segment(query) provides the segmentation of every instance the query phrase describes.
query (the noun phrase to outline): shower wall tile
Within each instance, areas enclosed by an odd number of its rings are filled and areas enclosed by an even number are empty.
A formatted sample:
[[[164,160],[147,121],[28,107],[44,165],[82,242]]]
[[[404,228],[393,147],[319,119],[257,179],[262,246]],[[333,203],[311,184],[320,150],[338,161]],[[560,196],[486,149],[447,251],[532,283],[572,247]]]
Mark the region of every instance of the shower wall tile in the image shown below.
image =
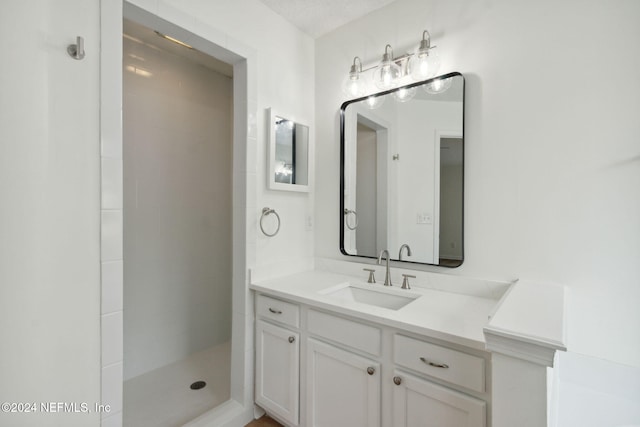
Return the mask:
[[[243,58],[253,58],[257,56],[257,53],[255,49],[241,41],[233,37],[227,36],[227,38],[225,47],[230,51],[239,56]]]
[[[258,121],[257,114],[258,106],[257,102],[252,100],[248,100],[247,111],[247,138],[258,138]]]
[[[128,231],[126,242],[125,294],[127,311],[125,352],[127,361],[124,376],[130,378],[181,359],[194,352],[229,339],[232,291],[231,287],[233,262],[231,246],[237,255],[229,224],[243,223],[244,208],[234,208],[233,198],[244,194],[245,175],[232,173],[233,144],[232,111],[233,84],[228,77],[181,58],[124,40],[124,54],[134,50],[145,57],[145,65],[155,73],[153,79],[142,79],[134,74],[125,72],[123,84],[126,121],[124,131],[125,151],[124,204],[127,209],[124,226]],[[189,42],[197,39],[178,31],[170,33]],[[245,198],[240,196],[241,206],[246,205]],[[148,23],[161,31],[167,27],[158,26]]]
[[[252,369],[255,363],[254,359],[255,355],[252,347],[245,352],[245,367],[244,386],[243,384],[244,392],[244,397],[245,401],[250,401],[253,399],[254,387],[254,370]]]
[[[101,423],[101,427],[122,427],[123,425],[123,421],[122,412],[114,413],[111,410],[108,417],[103,418]]]
[[[255,206],[251,207],[247,207],[245,210],[245,215],[249,220],[246,229],[246,242],[255,242],[258,236],[259,225],[258,223],[262,213],[262,208],[257,208]]]
[[[122,386],[123,370],[123,364],[121,362],[108,366],[102,368],[102,384],[101,388],[102,404],[105,405],[110,405],[111,409],[110,413],[103,412],[102,417],[103,419],[108,417],[109,415],[113,416],[119,412],[122,412],[123,404],[123,390]]]
[[[108,261],[123,260],[123,214],[121,210],[114,210],[112,211],[102,211],[101,218],[101,257],[102,261]]]
[[[239,208],[244,209],[247,205],[247,198],[249,195],[247,185],[248,178],[246,173],[234,172],[233,175],[233,192],[232,199],[233,208]]]
[[[122,2],[101,2],[101,29],[102,33],[100,51],[101,62],[100,60],[101,75],[110,77],[100,79],[101,88],[100,93],[101,102],[100,115],[100,126],[101,156],[109,158],[122,158],[122,134],[121,130],[122,120],[122,73],[121,69],[122,57],[122,45],[119,39],[122,33]]]
[[[102,283],[101,313],[105,314],[121,310],[123,309],[123,260],[119,260],[117,261],[103,262],[101,271]]]
[[[103,157],[101,163],[101,183],[102,187],[101,198],[101,203],[102,209],[108,210],[115,209],[122,209],[123,175],[123,166],[122,159],[116,158]]]
[[[244,300],[247,294],[248,290],[244,289],[239,286],[234,286],[232,290],[232,315],[235,322],[235,316],[243,316],[246,312],[246,306]],[[235,325],[232,326],[235,327]]]
[[[192,41],[193,33],[183,30],[182,28],[187,28],[193,29],[195,26],[197,21],[195,16],[189,13],[183,8],[178,7],[167,2],[160,0],[157,3],[157,14],[167,18],[167,20],[181,28],[177,28],[168,23],[164,29],[162,23],[156,23],[154,28],[161,32],[168,34],[191,45],[194,42]]]
[[[247,173],[245,178],[246,180],[246,203],[244,206],[251,208],[252,206],[256,206],[257,194],[257,181],[258,183],[257,177],[255,173]]]
[[[257,245],[255,241],[251,242],[247,241],[245,253],[246,259],[246,269],[256,266],[257,256]],[[252,224],[250,219],[247,223]],[[255,227],[255,222],[253,224]]]
[[[247,140],[247,148],[246,153],[247,157],[246,162],[246,169],[244,172],[255,174],[257,173],[257,138],[253,137],[249,137]]]
[[[244,73],[243,77],[246,81],[247,93],[247,98],[248,102],[258,102],[258,95],[257,78],[258,74],[257,59],[256,61],[257,55],[253,55],[249,57],[248,56],[245,62],[243,71]]]
[[[117,312],[108,314],[102,316],[101,328],[102,338],[102,366],[106,366],[123,361],[123,314],[122,310]]]

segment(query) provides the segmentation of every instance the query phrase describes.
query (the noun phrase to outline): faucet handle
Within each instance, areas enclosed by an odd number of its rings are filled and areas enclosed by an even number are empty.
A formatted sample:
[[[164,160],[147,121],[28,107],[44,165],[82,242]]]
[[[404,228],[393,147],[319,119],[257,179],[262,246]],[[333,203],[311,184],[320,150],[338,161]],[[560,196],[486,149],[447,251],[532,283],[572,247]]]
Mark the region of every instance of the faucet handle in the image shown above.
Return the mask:
[[[369,272],[369,276],[367,282],[368,283],[376,283],[375,276],[375,270],[373,269],[364,268],[363,271],[367,271]]]
[[[402,274],[403,278],[403,282],[401,288],[402,289],[410,289],[409,278],[416,278],[416,275]]]

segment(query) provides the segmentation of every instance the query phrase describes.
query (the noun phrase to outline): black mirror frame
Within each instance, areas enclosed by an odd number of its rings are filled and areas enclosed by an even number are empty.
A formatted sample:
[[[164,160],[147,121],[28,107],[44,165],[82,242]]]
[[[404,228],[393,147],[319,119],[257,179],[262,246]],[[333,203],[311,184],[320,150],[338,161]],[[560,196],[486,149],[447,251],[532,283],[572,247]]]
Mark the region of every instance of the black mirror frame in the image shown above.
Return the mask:
[[[463,80],[462,90],[463,106],[465,102],[465,80],[463,75],[458,72],[452,72],[422,81],[413,83],[362,97],[346,101],[340,106],[340,180],[339,221],[340,225],[339,230],[339,242],[341,254],[351,257],[371,259],[377,259],[377,257],[350,254],[346,252],[344,245],[345,231],[345,215],[344,211],[345,207],[344,199],[345,183],[345,110],[348,105],[365,100],[371,97],[377,97],[387,95],[398,91],[403,88],[406,89],[425,85],[437,80],[450,78],[460,76]],[[464,181],[465,177],[465,161],[466,153],[465,144],[466,140],[465,125],[466,105],[462,113],[463,147],[462,166],[462,178],[463,182],[462,195],[462,228],[461,232],[462,238],[462,259],[459,265],[450,265],[431,264],[413,261],[393,259],[391,261],[399,262],[418,265],[425,265],[437,267],[452,268],[460,267],[464,263],[465,257],[465,235],[464,231],[465,213],[465,205],[464,201],[465,189]]]

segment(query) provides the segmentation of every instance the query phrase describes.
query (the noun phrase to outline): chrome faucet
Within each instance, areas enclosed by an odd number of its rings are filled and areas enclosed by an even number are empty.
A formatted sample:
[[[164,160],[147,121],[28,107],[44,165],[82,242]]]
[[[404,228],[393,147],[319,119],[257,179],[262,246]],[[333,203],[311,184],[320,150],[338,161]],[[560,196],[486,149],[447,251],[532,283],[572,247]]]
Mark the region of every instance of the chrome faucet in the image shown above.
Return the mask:
[[[411,248],[410,248],[408,244],[404,244],[400,247],[398,259],[401,260],[402,260],[402,253],[404,248],[408,249],[407,250],[407,256],[412,256]]]
[[[387,249],[385,249],[380,252],[377,262],[378,265],[381,265],[383,255],[387,254],[386,255],[386,273],[385,277],[384,286],[392,286],[390,274],[389,261],[389,253]]]

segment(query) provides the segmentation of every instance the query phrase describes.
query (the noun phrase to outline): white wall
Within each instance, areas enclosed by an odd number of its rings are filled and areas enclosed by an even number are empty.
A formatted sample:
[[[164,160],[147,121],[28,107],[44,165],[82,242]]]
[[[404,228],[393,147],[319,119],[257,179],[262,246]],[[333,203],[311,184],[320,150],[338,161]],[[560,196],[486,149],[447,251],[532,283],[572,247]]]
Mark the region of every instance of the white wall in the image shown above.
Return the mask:
[[[125,380],[184,358],[192,353],[229,340],[231,336],[231,269],[232,109],[233,83],[231,78],[170,52],[125,38],[123,72],[124,221],[124,376]],[[153,76],[148,77],[130,71],[130,67],[142,67]],[[130,54],[143,58],[143,62],[132,58]]]
[[[2,2],[0,6],[0,40],[3,57],[0,75],[0,304],[0,402],[86,402],[92,405],[100,401],[100,186],[99,105],[99,2],[72,0],[64,1],[64,10],[45,0]],[[42,413],[39,406],[36,413],[0,413],[0,426],[86,426],[99,424],[98,413]],[[74,43],[77,35],[85,37],[86,58],[81,61],[73,60],[66,52],[67,45]]]
[[[466,76],[465,177],[465,262],[459,269],[443,271],[455,274],[506,280],[521,278],[565,284],[571,290],[568,317],[569,350],[638,367],[640,363],[640,312],[637,307],[640,297],[640,153],[638,112],[640,108],[640,50],[631,48],[640,37],[640,3],[632,0],[590,1],[446,1],[398,0],[390,5],[316,40],[316,137],[318,141],[316,163],[316,255],[341,259],[338,248],[339,134],[339,106],[344,100],[339,86],[356,54],[366,63],[378,60],[388,42],[397,54],[417,44],[424,29],[429,30],[443,60],[442,72],[459,71]]]

